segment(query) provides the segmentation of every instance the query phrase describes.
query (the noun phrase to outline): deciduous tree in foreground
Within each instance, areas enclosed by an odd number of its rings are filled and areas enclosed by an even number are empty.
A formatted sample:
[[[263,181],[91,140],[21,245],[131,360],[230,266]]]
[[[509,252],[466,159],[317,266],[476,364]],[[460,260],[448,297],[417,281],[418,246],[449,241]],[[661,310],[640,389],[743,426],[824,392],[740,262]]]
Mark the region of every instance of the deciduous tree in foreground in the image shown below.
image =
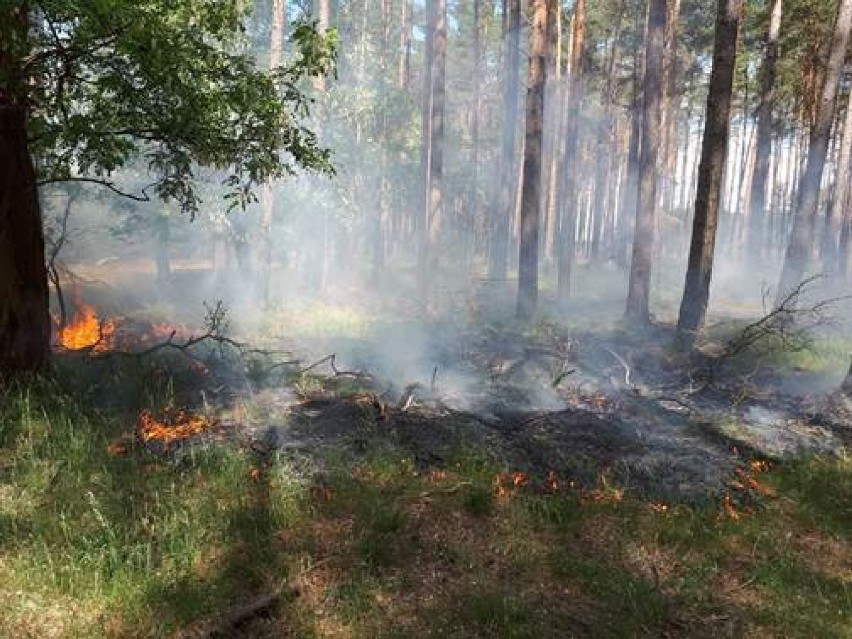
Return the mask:
[[[293,34],[300,53],[292,65],[261,72],[242,44],[245,3],[238,0],[211,2],[198,0],[26,1],[0,3],[0,377],[39,369],[48,360],[50,332],[47,277],[44,261],[44,240],[37,193],[38,185],[69,180],[95,182],[117,191],[122,189],[111,181],[116,171],[136,162],[150,169],[152,184],[134,197],[146,200],[149,193],[177,202],[191,216],[200,206],[194,179],[197,166],[213,167],[225,176],[226,196],[235,207],[254,200],[254,186],[300,168],[330,171],[328,152],[318,147],[314,134],[301,124],[309,103],[296,84],[301,77],[326,73],[334,61],[334,37],[320,38],[310,26],[300,25]]]

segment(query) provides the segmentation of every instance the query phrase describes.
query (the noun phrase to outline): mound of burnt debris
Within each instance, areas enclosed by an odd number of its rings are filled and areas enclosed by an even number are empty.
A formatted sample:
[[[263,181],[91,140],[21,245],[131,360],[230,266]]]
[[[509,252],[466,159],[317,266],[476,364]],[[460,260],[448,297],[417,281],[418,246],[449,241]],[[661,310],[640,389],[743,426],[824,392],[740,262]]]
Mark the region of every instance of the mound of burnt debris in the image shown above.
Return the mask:
[[[228,399],[227,405],[196,407],[208,416],[201,418],[191,412],[166,414],[157,420],[149,413],[140,421],[143,446],[156,455],[178,455],[196,445],[236,444],[289,462],[307,478],[324,471],[330,459],[357,464],[378,449],[401,454],[425,471],[445,467],[469,452],[496,468],[521,472],[533,477],[556,475],[582,486],[593,486],[602,476],[645,498],[695,502],[721,497],[749,464],[786,460],[804,454],[834,454],[851,443],[852,402],[847,391],[822,396],[797,394],[778,382],[778,374],[737,374],[733,368],[712,371],[672,349],[669,333],[636,335],[631,333],[557,335],[553,333],[531,335],[500,328],[461,334],[450,344],[443,333],[423,350],[431,356],[417,368],[423,378],[411,380],[372,372],[369,357],[356,357],[350,349],[346,366],[333,354],[308,365],[281,369],[275,383],[245,383],[239,391],[208,395]],[[210,377],[216,379],[234,377],[234,372]]]

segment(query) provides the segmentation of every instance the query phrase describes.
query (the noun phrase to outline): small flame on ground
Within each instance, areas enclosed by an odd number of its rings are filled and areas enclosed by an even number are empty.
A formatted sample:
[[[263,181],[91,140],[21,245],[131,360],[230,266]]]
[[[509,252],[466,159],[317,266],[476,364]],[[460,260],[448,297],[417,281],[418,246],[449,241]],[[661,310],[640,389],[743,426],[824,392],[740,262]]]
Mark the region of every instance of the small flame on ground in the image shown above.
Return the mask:
[[[194,415],[182,409],[176,410],[166,409],[162,420],[157,419],[150,411],[144,410],[140,413],[138,421],[138,429],[139,435],[143,442],[156,442],[166,447],[176,442],[183,441],[193,436],[215,428],[219,425],[218,420],[212,420],[204,416]]]
[[[554,492],[558,491],[559,485],[558,478],[556,474],[553,470],[549,470],[545,481],[546,487],[550,490]]]

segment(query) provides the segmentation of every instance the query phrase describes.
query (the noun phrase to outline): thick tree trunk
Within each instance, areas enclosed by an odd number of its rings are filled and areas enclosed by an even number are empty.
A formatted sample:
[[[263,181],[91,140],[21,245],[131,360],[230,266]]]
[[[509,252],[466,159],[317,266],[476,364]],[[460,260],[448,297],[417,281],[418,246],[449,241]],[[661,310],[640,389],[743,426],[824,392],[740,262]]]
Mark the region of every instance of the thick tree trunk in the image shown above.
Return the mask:
[[[780,302],[801,282],[808,267],[814,242],[814,231],[813,218],[816,216],[824,167],[828,150],[831,126],[833,121],[838,87],[852,27],[852,0],[840,0],[837,19],[820,97],[816,109],[816,120],[811,130],[806,167],[800,179],[792,229],[785,257],[783,269],[777,292],[776,303]]]
[[[546,75],[545,68],[546,26],[547,18],[547,0],[531,0],[531,39],[526,106],[526,116],[519,259],[519,280],[517,304],[517,317],[525,321],[532,317],[536,309],[538,297],[538,267],[540,199],[544,101]]]
[[[709,296],[722,185],[728,146],[731,103],[736,58],[737,40],[742,13],[742,0],[718,0],[713,61],[707,106],[705,127],[699,171],[692,236],[685,286],[678,322],[678,332],[687,345],[692,346],[696,332],[704,323]]]
[[[775,96],[775,85],[777,73],[777,62],[779,54],[779,41],[783,10],[783,0],[771,0],[770,19],[766,37],[764,60],[761,69],[759,103],[757,113],[756,147],[753,166],[753,172],[748,202],[746,208],[749,215],[748,238],[747,243],[750,260],[753,264],[760,258],[764,225],[766,188],[769,172],[770,159],[772,152],[772,133]]]
[[[642,136],[639,167],[639,189],[630,276],[626,309],[627,318],[638,323],[646,323],[650,320],[649,311],[650,287],[655,244],[655,232],[657,176],[657,162],[660,143],[661,103],[663,88],[663,55],[667,10],[667,0],[649,0],[648,24],[646,33]]]
[[[0,40],[0,378],[38,371],[48,361],[50,345],[49,295],[43,229],[38,197],[36,177],[28,142],[26,99],[26,83],[20,73],[19,62],[29,53],[28,30],[28,2],[18,2],[0,9],[3,36]]]
[[[43,231],[34,170],[29,152],[25,108],[5,101],[0,87],[0,378],[40,369],[48,360],[50,336],[49,302]]]
[[[516,132],[519,108],[519,68],[521,17],[521,0],[508,0],[508,17],[504,9],[504,45],[505,79],[503,102],[504,117],[502,134],[500,168],[500,183],[497,190],[497,202],[492,211],[492,228],[489,257],[489,278],[496,280],[505,280],[507,272],[510,230],[515,210],[515,193],[513,188],[515,181]]]

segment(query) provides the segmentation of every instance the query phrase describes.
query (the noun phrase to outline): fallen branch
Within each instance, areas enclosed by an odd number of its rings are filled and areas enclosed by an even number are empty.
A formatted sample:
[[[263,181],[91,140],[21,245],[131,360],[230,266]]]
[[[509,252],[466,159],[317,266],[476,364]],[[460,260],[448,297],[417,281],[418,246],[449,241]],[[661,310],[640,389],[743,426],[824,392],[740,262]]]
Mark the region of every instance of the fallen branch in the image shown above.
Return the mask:
[[[452,494],[464,487],[473,485],[473,481],[465,480],[446,488],[437,488],[430,490],[421,492],[418,497],[428,497],[434,494]]]
[[[348,377],[368,379],[374,379],[371,374],[359,371],[339,370],[336,365],[336,354],[333,353],[296,372],[294,376],[299,376],[317,368],[323,364],[328,363],[335,377]]]
[[[847,300],[852,296],[844,296],[827,299],[802,307],[800,301],[808,287],[821,278],[819,274],[803,280],[769,311],[761,318],[742,329],[737,336],[728,341],[721,353],[716,359],[716,363],[739,354],[760,342],[773,337],[779,340],[783,349],[795,352],[806,349],[811,343],[809,331],[829,322],[828,312],[837,303]],[[765,291],[764,299],[768,298]]]
[[[229,637],[233,636],[235,628],[255,618],[269,613],[274,606],[284,599],[288,600],[296,598],[300,593],[297,587],[288,585],[257,597],[251,601],[234,607],[214,617],[199,622],[173,636],[174,639],[211,639],[215,637]]]

